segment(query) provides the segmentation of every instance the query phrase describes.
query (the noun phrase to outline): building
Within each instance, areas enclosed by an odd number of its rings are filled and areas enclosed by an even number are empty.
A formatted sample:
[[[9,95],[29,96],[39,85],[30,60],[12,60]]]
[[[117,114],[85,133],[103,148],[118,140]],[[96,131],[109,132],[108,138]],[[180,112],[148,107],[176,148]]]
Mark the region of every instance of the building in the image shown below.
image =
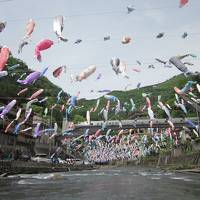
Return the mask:
[[[60,144],[58,138],[59,137],[55,137],[51,139],[49,139],[49,135],[42,134],[41,137],[35,139],[35,144],[34,148],[35,154],[45,154],[49,156],[55,151]],[[44,130],[45,129],[49,128],[49,124],[47,120],[43,119],[43,118],[36,115],[34,115],[32,124],[34,125],[32,126],[36,126],[38,124],[36,123],[41,123],[40,128]]]
[[[22,110],[22,114],[18,122],[14,121],[14,122],[6,133],[5,134],[5,129],[10,122],[10,121],[14,119],[17,113],[13,111],[9,113],[7,117],[9,120],[4,119],[0,119],[0,159],[16,159],[20,156],[24,155],[29,156],[33,156],[39,154],[45,154],[49,157],[53,151],[54,152],[56,149],[60,144],[59,137],[54,137],[54,138],[50,140],[48,135],[43,134],[42,136],[38,138],[34,138],[33,136],[34,128],[39,121],[41,124],[41,128],[44,129],[48,127],[48,123],[45,120],[38,116],[33,113],[30,117],[27,122],[20,127],[20,131],[27,128],[31,129],[25,132],[20,132],[16,135],[14,132],[16,125],[20,122],[24,120],[24,116],[23,114],[24,110]]]
[[[34,154],[34,150],[35,140],[32,136],[32,131],[30,130],[26,132],[17,134],[18,135],[14,134],[14,132],[15,128],[19,121],[23,121],[24,120],[24,116],[22,114],[20,118],[17,123],[15,120],[14,122],[8,130],[6,133],[5,130],[7,126],[10,122],[10,120],[4,119],[0,119],[0,159],[15,159],[20,155],[24,155],[22,154],[28,155],[32,155]],[[21,130],[25,129],[31,126],[32,122],[32,118],[33,116],[31,115],[27,122],[21,126]],[[16,117],[16,113],[17,112],[13,111],[7,114],[7,118],[12,120]],[[22,110],[23,114],[24,110]]]

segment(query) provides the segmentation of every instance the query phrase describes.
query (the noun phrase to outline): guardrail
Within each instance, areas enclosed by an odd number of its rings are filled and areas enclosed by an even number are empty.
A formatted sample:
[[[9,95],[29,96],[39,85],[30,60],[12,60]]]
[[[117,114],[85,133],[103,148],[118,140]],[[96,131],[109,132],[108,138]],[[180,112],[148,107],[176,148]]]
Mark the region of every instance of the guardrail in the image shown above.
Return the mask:
[[[107,126],[119,126],[120,121],[122,125],[122,126],[129,125],[133,125],[133,124],[137,125],[142,124],[149,124],[150,120],[151,119],[140,119],[136,120],[123,120],[119,121],[113,120],[107,122]],[[85,122],[77,124],[75,124],[75,129],[80,127],[97,126],[102,126],[104,122],[105,121],[91,121],[90,125]],[[181,124],[185,124],[185,120],[182,118],[175,118],[172,120],[174,124],[181,123]],[[154,122],[154,124],[163,124],[167,123],[166,119],[155,119]],[[198,118],[187,118],[190,120],[197,122],[198,120]]]

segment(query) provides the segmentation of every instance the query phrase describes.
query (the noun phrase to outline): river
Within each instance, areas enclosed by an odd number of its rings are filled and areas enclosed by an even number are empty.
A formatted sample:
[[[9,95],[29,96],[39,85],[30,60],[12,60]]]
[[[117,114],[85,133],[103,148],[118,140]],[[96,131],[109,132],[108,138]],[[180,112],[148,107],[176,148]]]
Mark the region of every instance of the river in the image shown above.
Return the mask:
[[[67,200],[121,200],[123,199],[144,200],[195,200],[200,199],[200,174],[188,174],[168,172],[157,169],[143,168],[137,168],[121,168],[103,169],[90,171],[72,172],[48,174],[25,175],[11,176],[7,178],[0,178],[0,200]]]

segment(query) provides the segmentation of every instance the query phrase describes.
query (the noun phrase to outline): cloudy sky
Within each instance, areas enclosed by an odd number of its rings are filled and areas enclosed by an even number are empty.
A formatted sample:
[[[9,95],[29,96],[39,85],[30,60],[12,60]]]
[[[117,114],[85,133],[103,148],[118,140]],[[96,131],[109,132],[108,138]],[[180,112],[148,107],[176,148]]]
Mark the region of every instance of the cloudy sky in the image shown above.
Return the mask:
[[[180,73],[175,67],[170,69],[156,63],[154,58],[159,58],[167,60],[172,56],[190,53],[194,53],[199,57],[200,53],[200,0],[190,0],[188,4],[183,8],[179,8],[179,0],[76,0],[58,0],[54,1],[46,0],[11,0],[7,2],[0,1],[0,21],[7,21],[7,27],[0,35],[0,44],[9,46],[14,56],[21,59],[26,62],[30,69],[40,70],[46,67],[50,67],[46,75],[53,83],[59,86],[72,95],[80,91],[80,98],[96,98],[102,95],[95,91],[104,89],[117,90],[124,90],[125,86],[129,85],[128,89],[135,88],[139,81],[142,86],[150,85],[164,81]],[[36,26],[31,38],[30,45],[25,47],[20,55],[17,52],[18,46],[20,39],[24,36],[26,23],[31,18],[35,20]],[[63,34],[69,41],[65,43],[58,41],[53,31],[53,18],[57,15],[61,15],[65,16],[65,25]],[[126,79],[115,74],[110,65],[110,59],[114,57],[118,57],[127,64],[127,72],[131,79]],[[35,45],[41,40],[47,38],[52,40],[56,43],[49,49],[42,52],[42,61],[40,64],[34,57],[34,51]],[[70,74],[77,75],[85,68],[94,64],[97,68],[96,72],[87,79],[80,82],[70,83]],[[53,77],[52,72],[61,65],[67,65],[67,71],[58,78]],[[193,70],[199,70],[199,58],[191,59],[187,60],[196,64],[190,68]],[[126,45],[122,44],[121,40],[123,36],[132,36],[132,42]],[[126,6],[132,4],[136,10],[130,14],[127,14]],[[161,32],[165,32],[164,38],[156,39],[156,35]],[[107,41],[103,41],[104,36],[111,35],[111,40]],[[181,36],[184,32],[188,32],[188,37],[184,40]],[[132,71],[133,67],[142,69],[140,73]],[[73,43],[78,39],[82,39],[84,41],[77,45]],[[99,73],[102,73],[102,77],[99,81],[95,79]],[[148,69],[149,64],[155,64],[155,69]],[[135,60],[141,61],[142,65],[139,67]]]

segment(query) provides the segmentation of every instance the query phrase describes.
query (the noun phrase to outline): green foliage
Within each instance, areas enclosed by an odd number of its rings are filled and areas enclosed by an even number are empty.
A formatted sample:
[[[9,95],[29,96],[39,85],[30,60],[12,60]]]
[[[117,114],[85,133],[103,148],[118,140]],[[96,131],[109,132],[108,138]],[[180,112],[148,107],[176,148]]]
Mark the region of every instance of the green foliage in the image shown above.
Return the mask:
[[[47,107],[50,109],[57,101],[56,97],[61,88],[55,85],[51,82],[45,77],[42,77],[37,80],[34,84],[28,85],[22,85],[19,83],[17,83],[17,81],[23,73],[26,73],[26,75],[20,79],[23,79],[32,72],[24,62],[11,56],[10,57],[8,61],[7,66],[7,68],[10,76],[2,77],[0,80],[1,95],[0,100],[0,105],[6,104],[12,100],[15,99],[17,100],[17,106],[23,108],[25,108],[26,104],[28,101],[28,99],[33,93],[42,88],[44,89],[44,92],[40,95],[39,100],[44,99],[42,98],[48,97],[47,101],[41,104],[42,103],[36,103],[32,105],[33,111],[36,115],[43,116],[44,109]],[[63,92],[62,95],[62,99],[59,103],[58,108],[55,108],[53,114],[52,119],[57,122],[60,127],[61,127],[62,123],[62,119],[63,115],[60,111],[61,104],[64,104],[66,99],[70,96],[69,95]],[[19,96],[16,96],[18,92],[26,87],[29,88],[27,92]],[[20,64],[20,66],[15,69],[11,71],[11,69],[9,72],[9,67],[10,67],[16,64]],[[51,115],[51,112],[49,112],[46,118],[50,119]]]
[[[42,77],[33,84],[26,86],[17,83],[17,79],[24,73],[30,74],[32,70],[29,70],[27,65],[22,61],[11,56],[9,57],[7,68],[19,63],[21,65],[13,71],[9,71],[9,76],[0,78],[0,84],[1,92],[0,105],[6,104],[13,99],[17,99],[17,106],[25,108],[27,102],[27,98],[31,96],[35,92],[41,88],[45,89],[43,93],[39,98],[40,99],[48,97],[47,101],[41,104],[36,102],[33,106],[33,110],[37,115],[42,116],[45,108],[48,107],[49,111],[46,118],[48,119],[52,118],[52,122],[57,122],[60,127],[62,126],[63,113],[60,112],[61,105],[66,103],[66,102],[69,97],[69,95],[65,93],[62,93],[62,99],[57,107],[51,113],[50,109],[57,101],[56,97],[61,88],[60,88],[49,81],[46,77]],[[200,76],[195,76],[185,77],[182,73],[162,83],[137,89],[126,91],[114,91],[108,94],[117,96],[122,103],[128,102],[126,107],[129,111],[131,107],[130,102],[130,98],[134,98],[133,99],[136,105],[137,110],[131,114],[130,112],[124,113],[120,113],[119,115],[115,115],[114,112],[109,112],[109,119],[113,120],[118,119],[124,119],[131,118],[136,115],[143,116],[147,116],[147,113],[143,113],[141,114],[140,110],[146,103],[145,98],[142,97],[142,93],[151,93],[150,97],[152,104],[152,108],[154,111],[157,118],[165,118],[165,112],[157,108],[157,96],[160,95],[162,96],[161,101],[167,103],[173,108],[171,113],[172,117],[185,117],[185,115],[180,109],[175,107],[174,103],[175,99],[174,92],[174,86],[181,88],[184,87],[185,83],[189,80],[200,82]],[[72,117],[75,123],[78,122],[85,121],[86,112],[92,108],[96,107],[96,99],[90,100],[82,99],[78,101],[78,109],[74,109]],[[107,100],[102,96],[100,99],[100,104],[97,112],[91,113],[91,120],[103,120],[102,115],[97,115],[100,111],[106,104]],[[28,91],[19,97],[15,94],[26,87],[28,87]],[[192,117],[197,114],[188,106],[188,115],[186,116]],[[115,107],[115,103],[111,103],[111,107]]]
[[[74,114],[73,121],[76,125],[78,122],[84,122],[85,120],[85,118],[83,116],[79,115],[76,114],[75,116]]]
[[[37,115],[42,116],[42,112],[43,108],[37,105],[32,105],[32,109],[33,109],[36,114],[37,112]]]
[[[142,97],[142,93],[150,93],[150,99],[152,103],[152,108],[155,112],[156,117],[159,118],[165,118],[166,116],[164,112],[160,109],[158,109],[157,104],[157,99],[158,95],[161,95],[161,101],[170,105],[172,109],[172,114],[171,112],[172,117],[185,117],[185,114],[179,109],[181,108],[176,108],[174,104],[175,98],[174,93],[175,95],[174,88],[175,86],[179,88],[183,88],[187,81],[190,80],[200,82],[200,77],[198,76],[192,76],[186,77],[182,74],[180,74],[162,83],[151,86],[147,86],[139,89],[135,89],[127,91],[114,91],[110,93],[109,94],[109,95],[113,95],[119,98],[119,99],[122,103],[126,102],[130,104],[130,97],[131,99],[132,97],[136,105],[137,111],[134,112],[130,114],[131,113],[123,113],[118,116],[115,116],[114,113],[109,112],[109,119],[114,119],[118,118],[123,119],[132,118],[132,116],[137,115],[142,113],[138,111],[146,104],[145,98]],[[83,99],[79,101],[79,106],[84,106],[84,108],[78,110],[76,113],[83,116],[86,116],[86,111],[92,109],[90,108],[95,107],[96,101],[95,99],[91,100],[89,100]],[[102,118],[97,114],[106,104],[106,100],[103,96],[100,99],[100,104],[98,109],[96,113],[91,113],[91,119],[94,120],[101,120]],[[196,114],[193,109],[188,106],[187,107],[188,111],[188,115],[186,116],[192,117],[196,116]],[[147,116],[147,113],[143,113],[143,116]],[[116,104],[112,103],[111,106],[115,105]],[[130,110],[130,105],[129,105],[128,109]]]

